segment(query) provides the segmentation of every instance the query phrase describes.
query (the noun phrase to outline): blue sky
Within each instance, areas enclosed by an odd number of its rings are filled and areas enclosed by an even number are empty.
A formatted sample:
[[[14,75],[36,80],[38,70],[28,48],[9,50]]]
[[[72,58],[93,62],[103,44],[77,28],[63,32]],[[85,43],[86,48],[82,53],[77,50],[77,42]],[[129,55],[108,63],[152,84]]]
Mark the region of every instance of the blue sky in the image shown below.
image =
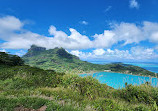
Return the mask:
[[[71,53],[78,56],[83,60],[104,61],[143,61],[158,62],[158,6],[157,8],[158,2],[157,0],[0,0],[0,50],[5,51],[22,56],[33,43],[39,46],[43,46],[49,49],[56,47],[62,47]]]

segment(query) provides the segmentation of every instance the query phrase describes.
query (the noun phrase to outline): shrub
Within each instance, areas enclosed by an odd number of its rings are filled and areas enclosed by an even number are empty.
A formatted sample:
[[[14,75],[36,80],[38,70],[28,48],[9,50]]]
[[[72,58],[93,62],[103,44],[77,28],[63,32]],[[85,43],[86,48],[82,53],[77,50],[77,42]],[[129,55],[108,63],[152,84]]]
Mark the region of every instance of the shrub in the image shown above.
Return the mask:
[[[1,64],[5,65],[3,64],[13,66],[19,65],[23,65],[24,63],[24,62],[19,56],[15,55],[11,55],[4,52],[0,52],[0,64]]]
[[[154,101],[158,102],[157,99],[158,101],[157,93],[158,95],[158,91],[157,88],[155,88],[149,85],[145,84],[144,84],[140,86],[127,85],[125,88],[118,90],[117,89],[115,93],[117,93],[115,94],[122,98],[130,102],[134,102],[132,103],[139,102],[143,102],[147,104],[154,104]]]
[[[72,90],[80,92],[79,93],[79,94],[84,96],[91,100],[96,98],[97,97],[105,95],[106,91],[106,90],[108,87],[108,86],[104,84],[100,84],[98,80],[93,78],[93,77],[90,76],[86,77],[80,77],[77,75],[67,75],[63,76],[62,86],[63,85],[65,87],[71,88]]]

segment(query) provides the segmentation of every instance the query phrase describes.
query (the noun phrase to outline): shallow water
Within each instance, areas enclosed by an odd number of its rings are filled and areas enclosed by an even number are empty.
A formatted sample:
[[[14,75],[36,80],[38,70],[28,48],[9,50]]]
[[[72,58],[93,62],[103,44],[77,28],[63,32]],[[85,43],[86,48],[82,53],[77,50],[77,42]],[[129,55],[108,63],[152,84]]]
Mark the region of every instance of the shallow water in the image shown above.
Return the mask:
[[[82,74],[79,76],[83,77],[87,76],[91,76],[97,79],[102,83],[106,83],[107,85],[112,87],[116,89],[120,88],[125,87],[125,83],[127,82],[128,84],[139,85],[144,83],[148,81],[149,82],[151,82],[151,85],[155,87],[158,87],[158,78],[154,78],[148,77],[138,76],[126,74],[117,73],[105,72],[97,72],[99,73],[89,74]]]

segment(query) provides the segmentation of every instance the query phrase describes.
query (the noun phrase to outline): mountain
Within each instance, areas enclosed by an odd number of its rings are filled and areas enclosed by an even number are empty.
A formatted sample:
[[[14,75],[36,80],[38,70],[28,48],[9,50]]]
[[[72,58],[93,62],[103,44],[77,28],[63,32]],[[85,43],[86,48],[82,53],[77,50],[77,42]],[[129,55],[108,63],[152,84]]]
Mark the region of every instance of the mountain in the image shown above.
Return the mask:
[[[66,51],[65,49],[61,48],[57,48],[46,50],[46,48],[40,47],[33,45],[31,47],[26,54],[22,57],[26,64],[33,66],[39,67],[43,69],[51,69],[55,70],[59,72],[71,71],[75,69],[76,68],[83,71],[83,70],[87,70],[89,69],[85,69],[88,67],[86,66],[85,68],[81,65],[88,65],[88,66],[92,64],[84,61],[81,61],[78,57],[71,54]]]
[[[78,57],[67,52],[65,49],[61,48],[57,48],[46,50],[46,48],[42,47],[37,47],[39,46],[32,45],[30,49],[28,49],[28,52],[22,57],[26,64],[31,66],[35,66],[44,69],[54,70],[58,72],[70,73],[82,73],[98,71],[105,71],[116,72],[132,74],[138,75],[153,76],[158,76],[154,73],[139,67],[138,66],[128,65],[121,63],[114,63],[103,65],[98,64],[94,64],[84,61],[80,60]]]

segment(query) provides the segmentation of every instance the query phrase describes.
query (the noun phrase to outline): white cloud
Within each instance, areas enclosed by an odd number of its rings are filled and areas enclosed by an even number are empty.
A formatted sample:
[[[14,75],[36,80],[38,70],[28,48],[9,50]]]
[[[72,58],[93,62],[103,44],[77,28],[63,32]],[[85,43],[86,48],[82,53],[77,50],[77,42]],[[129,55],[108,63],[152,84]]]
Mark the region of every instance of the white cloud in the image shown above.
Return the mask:
[[[143,59],[141,60],[146,59],[153,59],[157,57],[158,57],[158,55],[153,51],[155,50],[151,48],[137,47],[133,47],[132,49],[131,47],[131,52],[133,56],[134,59]]]
[[[150,40],[157,43],[158,41],[158,32],[154,32],[156,33],[152,33]]]
[[[84,52],[77,50],[71,50],[70,53],[77,56],[82,59],[85,59],[90,58],[95,56],[97,55],[92,54],[94,53],[88,52]]]
[[[0,27],[1,31],[3,29],[4,30],[11,31],[20,30],[23,25],[23,24],[20,20],[13,16],[8,16],[0,18],[0,25],[1,23]]]
[[[68,35],[62,31],[58,31],[57,32],[56,27],[52,26],[50,26],[49,30],[48,30],[50,34],[50,35],[54,35],[54,37],[59,38],[64,38]]]
[[[88,25],[88,22],[86,21],[81,21],[80,24],[87,25]]]
[[[97,50],[93,50],[93,52],[96,56],[101,55],[102,55],[106,52],[105,51],[104,49],[95,49]]]
[[[78,50],[72,50],[70,53],[79,57],[82,52],[81,52]]]
[[[79,57],[82,59],[87,60],[92,60],[96,59],[105,60],[112,60],[116,61],[123,60],[123,61],[130,60],[135,60],[133,61],[142,60],[152,60],[156,58],[158,58],[158,54],[155,53],[154,49],[150,48],[139,47],[137,46],[138,47],[133,47],[129,50],[121,50],[115,49],[113,50],[109,49],[103,50],[105,49],[96,49],[91,52],[84,52],[77,50],[70,51],[70,53]]]
[[[95,39],[93,42],[93,43],[95,46],[95,48],[107,48],[118,42],[115,36],[116,36],[114,32],[113,31],[105,30],[103,34],[96,34],[93,36]]]
[[[116,35],[115,39],[117,39],[117,41],[124,41],[124,45],[134,43],[139,43],[141,41],[146,39],[146,37],[142,34],[144,33],[141,27],[134,25],[136,24],[128,23],[121,23],[119,24],[115,24],[114,29],[113,31]]]
[[[138,10],[139,6],[139,5],[137,1],[135,0],[130,0],[130,8],[137,8]]]
[[[49,30],[48,30],[50,34],[50,37],[45,36],[35,33],[29,31],[24,29],[23,28],[24,23],[17,18],[12,16],[8,16],[0,18],[0,24],[4,24],[0,26],[0,39],[5,41],[4,43],[0,43],[0,47],[4,49],[28,49],[33,44],[40,46],[47,47],[45,48],[50,49],[56,47],[62,47],[66,49],[75,50],[85,49],[92,48],[96,48],[97,50],[105,48],[109,48],[115,44],[116,44],[121,41],[122,45],[132,44],[133,43],[138,44],[142,41],[147,40],[154,43],[158,45],[158,23],[148,22],[144,22],[140,25],[137,25],[133,23],[125,23],[123,22],[119,24],[113,24],[111,25],[112,29],[110,30],[104,30],[104,33],[100,34],[97,34],[93,35],[94,39],[94,40],[89,39],[89,37],[85,35],[80,34],[78,31],[72,28],[68,29],[70,30],[70,35],[68,35],[64,32],[62,31],[58,31],[55,26],[50,26]],[[110,54],[115,57],[116,53],[120,54],[125,53],[122,55],[125,55],[129,53],[126,51],[114,50],[110,50],[105,51],[105,53]],[[81,52],[77,54],[86,56],[88,55],[90,57],[92,53],[90,53],[82,54]],[[95,56],[98,54],[94,54]],[[101,52],[98,53],[101,54]]]
[[[8,16],[4,17],[1,17],[0,20],[0,33],[0,39],[5,41],[4,43],[0,43],[0,47],[1,49],[0,51],[7,51],[4,49],[28,49],[33,44],[40,46],[47,47],[45,48],[50,49],[56,47],[63,47],[63,48],[72,50],[71,53],[81,58],[88,59],[86,58],[93,59],[95,58],[100,59],[122,59],[120,58],[133,60],[138,59],[136,60],[146,59],[150,59],[158,57],[153,48],[134,47],[129,50],[119,50],[117,49],[111,50],[110,47],[119,42],[123,44],[120,45],[125,45],[134,43],[138,44],[142,41],[147,40],[151,42],[156,44],[155,50],[158,46],[158,23],[155,23],[146,21],[139,25],[137,25],[133,23],[125,23],[123,22],[119,24],[112,24],[111,26],[111,30],[106,30],[101,34],[97,34],[93,35],[94,39],[93,40],[89,39],[89,37],[85,35],[80,34],[76,29],[70,28],[70,35],[69,35],[62,31],[58,31],[55,26],[50,26],[49,30],[48,30],[50,34],[50,37],[45,36],[35,33],[31,32],[27,30],[23,29],[24,23],[17,18],[12,16]],[[83,49],[90,49],[88,48],[92,48],[96,49],[91,52],[83,52],[79,50]],[[24,54],[25,52],[20,51],[20,52],[15,53],[20,56]]]

